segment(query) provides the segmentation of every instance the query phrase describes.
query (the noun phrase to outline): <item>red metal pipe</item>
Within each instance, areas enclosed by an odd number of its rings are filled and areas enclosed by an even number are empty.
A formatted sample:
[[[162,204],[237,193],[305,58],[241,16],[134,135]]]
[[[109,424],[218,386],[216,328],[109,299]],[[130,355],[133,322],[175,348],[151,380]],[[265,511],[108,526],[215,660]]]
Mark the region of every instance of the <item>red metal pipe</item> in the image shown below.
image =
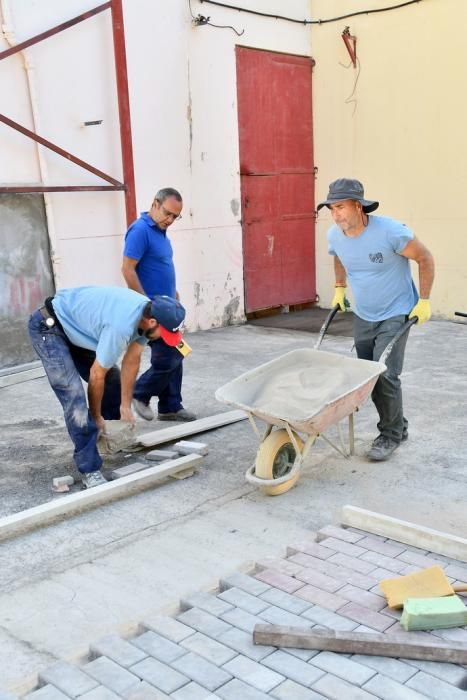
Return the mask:
[[[109,1],[82,14],[33,37],[18,44],[0,53],[0,60],[23,50],[66,29],[79,23],[82,21],[110,8],[111,2]]]
[[[0,122],[2,122],[32,139],[37,142],[81,167],[116,186],[120,186],[124,187],[123,183],[122,183],[80,159],[63,149],[59,147],[23,126],[0,113]]]
[[[136,202],[133,157],[130,109],[124,28],[122,0],[111,0],[112,25],[113,31],[114,49],[119,115],[122,157],[123,179],[126,187],[125,194],[126,216],[128,227],[136,218]]]

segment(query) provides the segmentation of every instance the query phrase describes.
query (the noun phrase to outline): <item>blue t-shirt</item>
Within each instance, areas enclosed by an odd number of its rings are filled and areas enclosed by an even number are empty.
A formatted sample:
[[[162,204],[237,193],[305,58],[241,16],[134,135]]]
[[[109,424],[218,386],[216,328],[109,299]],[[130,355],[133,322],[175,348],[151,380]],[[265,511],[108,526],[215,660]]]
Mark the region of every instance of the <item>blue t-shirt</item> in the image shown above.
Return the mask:
[[[91,286],[57,290],[52,303],[54,310],[69,340],[76,346],[96,351],[97,360],[103,368],[110,368],[115,364],[131,342],[137,342],[145,345],[148,339],[138,334],[138,325],[149,299],[135,291],[119,287],[106,287]]]
[[[125,237],[124,256],[138,261],[136,271],[143,290],[148,297],[152,298],[156,295],[165,295],[175,299],[176,293],[176,280],[172,245],[166,234],[152,219],[147,212],[143,212],[137,220],[130,226]]]
[[[355,313],[362,319],[372,322],[382,321],[395,316],[408,314],[418,301],[418,294],[411,276],[409,260],[400,254],[409,242],[414,239],[413,232],[403,224],[390,218],[370,215],[368,219],[368,224],[361,234],[354,238],[345,235],[337,225],[333,225],[328,232],[328,252],[338,257],[345,269],[354,297]]]

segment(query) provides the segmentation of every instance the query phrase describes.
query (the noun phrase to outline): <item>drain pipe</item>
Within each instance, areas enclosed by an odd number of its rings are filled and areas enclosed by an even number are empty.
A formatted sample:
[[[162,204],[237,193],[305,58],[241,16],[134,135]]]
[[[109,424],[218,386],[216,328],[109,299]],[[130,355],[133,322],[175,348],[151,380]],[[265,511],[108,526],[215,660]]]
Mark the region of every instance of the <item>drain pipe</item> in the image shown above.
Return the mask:
[[[52,203],[50,193],[46,192],[43,193],[52,267],[55,287],[59,288],[59,275],[60,259],[57,253],[57,240]],[[38,104],[34,78],[34,65],[29,59],[27,50],[20,51],[23,61],[23,66],[26,72],[28,90],[34,133],[40,133],[40,121]],[[0,7],[3,20],[1,27],[2,33],[7,43],[11,47],[17,44],[11,18],[11,14],[8,0],[0,0]],[[39,143],[35,142],[41,184],[46,186],[48,181],[48,171],[47,164],[43,147]]]

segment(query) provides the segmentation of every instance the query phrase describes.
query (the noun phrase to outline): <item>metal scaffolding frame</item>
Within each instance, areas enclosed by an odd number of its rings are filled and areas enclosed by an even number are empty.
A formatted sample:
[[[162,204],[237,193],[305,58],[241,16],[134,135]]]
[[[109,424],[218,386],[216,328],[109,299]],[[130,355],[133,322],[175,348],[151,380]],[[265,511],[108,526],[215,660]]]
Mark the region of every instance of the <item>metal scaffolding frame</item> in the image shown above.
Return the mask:
[[[0,193],[28,193],[94,191],[125,191],[126,218],[128,226],[136,217],[136,203],[130,111],[124,30],[122,0],[109,0],[109,1],[14,46],[0,52],[0,61],[73,26],[106,10],[111,10],[119,116],[123,177],[122,182],[105,173],[36,133],[0,113],[0,121],[10,127],[109,183],[109,185],[81,186],[64,185],[60,186],[0,186]]]

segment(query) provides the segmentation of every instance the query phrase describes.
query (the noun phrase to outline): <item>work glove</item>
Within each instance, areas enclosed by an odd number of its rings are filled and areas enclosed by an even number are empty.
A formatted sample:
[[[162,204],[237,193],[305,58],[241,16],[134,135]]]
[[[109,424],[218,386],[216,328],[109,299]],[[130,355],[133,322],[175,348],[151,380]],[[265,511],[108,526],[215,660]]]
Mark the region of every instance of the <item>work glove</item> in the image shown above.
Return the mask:
[[[430,319],[431,315],[431,307],[429,299],[421,299],[421,297],[412,310],[409,315],[409,319],[414,317],[418,317],[417,325],[421,325]]]
[[[335,293],[333,299],[331,303],[331,307],[336,307],[334,306],[339,305],[341,312],[345,312],[350,306],[350,301],[346,298],[345,294],[346,288],[344,287],[335,287]]]

